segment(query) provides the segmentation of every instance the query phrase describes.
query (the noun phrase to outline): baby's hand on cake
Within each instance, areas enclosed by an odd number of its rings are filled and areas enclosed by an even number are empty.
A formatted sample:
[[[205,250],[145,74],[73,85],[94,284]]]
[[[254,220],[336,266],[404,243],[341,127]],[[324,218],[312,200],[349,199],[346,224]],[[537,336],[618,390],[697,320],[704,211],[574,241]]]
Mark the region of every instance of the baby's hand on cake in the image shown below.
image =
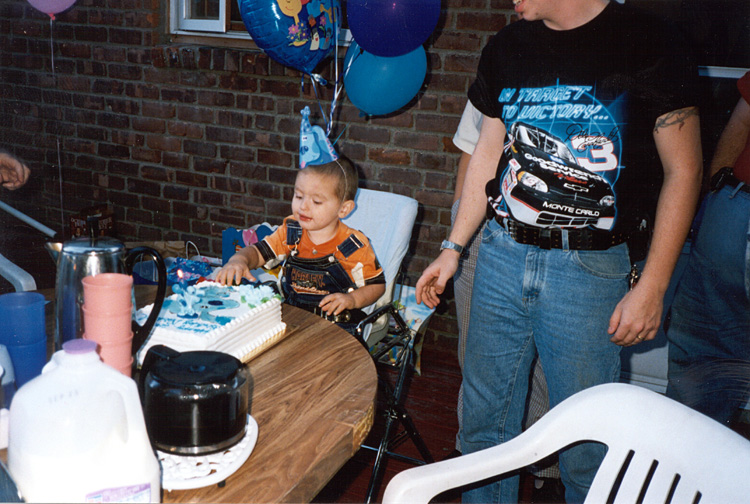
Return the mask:
[[[253,283],[257,280],[252,275],[248,267],[240,261],[229,261],[220,269],[218,271],[216,275],[216,281],[225,285],[240,285],[242,278],[246,278]]]
[[[340,293],[334,293],[323,298],[319,305],[319,307],[329,315],[337,315],[343,311],[348,309],[352,309],[356,308],[355,299],[350,294]]]

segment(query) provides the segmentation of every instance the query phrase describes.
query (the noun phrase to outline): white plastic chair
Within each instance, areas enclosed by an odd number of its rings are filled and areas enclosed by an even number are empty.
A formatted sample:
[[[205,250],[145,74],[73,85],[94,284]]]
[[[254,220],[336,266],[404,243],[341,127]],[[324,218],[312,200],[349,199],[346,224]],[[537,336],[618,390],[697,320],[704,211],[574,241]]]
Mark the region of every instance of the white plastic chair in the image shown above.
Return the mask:
[[[0,277],[4,278],[11,283],[16,291],[25,291],[36,290],[36,284],[34,279],[30,274],[2,255],[0,253]],[[0,200],[0,209],[8,213],[35,228],[50,237],[54,237],[56,233],[50,228],[42,224],[5,203]]]
[[[418,204],[416,200],[406,196],[386,192],[359,188],[355,197],[355,209],[342,221],[349,227],[362,231],[369,239],[383,269],[386,280],[386,291],[377,302],[364,310],[368,314],[392,301],[394,289],[401,263],[408,249],[413,227],[417,214]],[[364,339],[370,346],[384,337],[387,327],[387,317],[381,317],[364,333]]]
[[[12,262],[0,253],[0,276],[6,279],[13,286],[16,291],[27,291],[36,290],[36,284],[34,278],[26,271]]]
[[[407,470],[396,475],[386,488],[383,503],[426,503],[434,496],[445,491],[525,467],[578,441],[596,441],[607,445],[608,450],[591,486],[585,503],[653,503],[740,503],[750,501],[750,441],[711,419],[685,406],[654,392],[632,385],[615,383],[597,386],[578,393],[559,404],[526,431],[515,438],[498,446],[453,459]]]

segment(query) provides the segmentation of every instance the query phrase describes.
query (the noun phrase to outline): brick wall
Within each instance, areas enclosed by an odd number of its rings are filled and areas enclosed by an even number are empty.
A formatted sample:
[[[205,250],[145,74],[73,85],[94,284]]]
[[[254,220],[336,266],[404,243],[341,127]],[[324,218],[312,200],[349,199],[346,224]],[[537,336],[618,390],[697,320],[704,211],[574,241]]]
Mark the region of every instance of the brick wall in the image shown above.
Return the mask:
[[[301,87],[300,74],[273,61],[257,48],[242,49],[173,43],[165,32],[165,0],[79,0],[71,10],[58,15],[54,23],[23,0],[4,0],[0,5],[0,144],[28,161],[34,177],[21,191],[2,194],[3,199],[58,230],[68,214],[94,204],[109,203],[115,208],[118,236],[124,240],[193,240],[205,254],[220,255],[221,231],[227,227],[246,227],[265,220],[276,224],[287,214],[297,163],[300,110],[309,104],[314,116],[318,109],[309,80]],[[481,50],[488,37],[513,19],[512,0],[445,0],[437,29],[425,45],[428,56],[428,77],[419,98],[389,117],[363,118],[346,99],[341,100],[333,137],[342,133],[338,149],[356,164],[362,177],[361,186],[413,196],[421,205],[405,267],[412,283],[438,251],[438,244],[447,235],[458,152],[451,142]],[[448,299],[431,322],[431,337],[450,346],[457,331],[449,292]],[[324,107],[330,102],[331,90],[322,90]],[[320,115],[311,118],[315,124],[323,124]],[[55,50],[53,73],[50,40]],[[66,217],[59,211],[61,198]],[[330,62],[326,71],[332,77]]]

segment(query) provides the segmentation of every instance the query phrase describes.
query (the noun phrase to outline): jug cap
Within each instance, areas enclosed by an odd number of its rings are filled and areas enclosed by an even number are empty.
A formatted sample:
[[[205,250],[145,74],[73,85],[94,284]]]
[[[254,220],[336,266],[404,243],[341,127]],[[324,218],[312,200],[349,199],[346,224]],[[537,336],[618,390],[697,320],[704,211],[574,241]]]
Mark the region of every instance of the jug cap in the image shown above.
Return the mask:
[[[69,354],[83,354],[91,352],[95,352],[97,347],[97,343],[92,340],[80,339],[75,339],[64,342],[62,346],[64,351]]]

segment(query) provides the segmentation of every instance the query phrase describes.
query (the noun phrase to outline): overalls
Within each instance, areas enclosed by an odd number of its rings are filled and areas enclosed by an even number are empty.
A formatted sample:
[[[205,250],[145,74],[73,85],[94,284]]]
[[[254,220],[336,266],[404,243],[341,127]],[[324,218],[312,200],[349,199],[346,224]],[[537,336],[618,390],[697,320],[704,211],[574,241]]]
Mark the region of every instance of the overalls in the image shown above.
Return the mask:
[[[297,221],[287,220],[287,244],[291,249],[282,267],[280,286],[287,303],[314,313],[334,322],[341,328],[354,335],[358,321],[365,317],[365,313],[358,309],[346,310],[336,316],[329,316],[318,307],[320,301],[326,296],[333,293],[349,293],[358,287],[333,254],[317,258],[299,258],[297,248],[302,236],[302,229]],[[365,245],[352,233],[348,238],[338,245],[337,250],[344,258],[348,257]]]

